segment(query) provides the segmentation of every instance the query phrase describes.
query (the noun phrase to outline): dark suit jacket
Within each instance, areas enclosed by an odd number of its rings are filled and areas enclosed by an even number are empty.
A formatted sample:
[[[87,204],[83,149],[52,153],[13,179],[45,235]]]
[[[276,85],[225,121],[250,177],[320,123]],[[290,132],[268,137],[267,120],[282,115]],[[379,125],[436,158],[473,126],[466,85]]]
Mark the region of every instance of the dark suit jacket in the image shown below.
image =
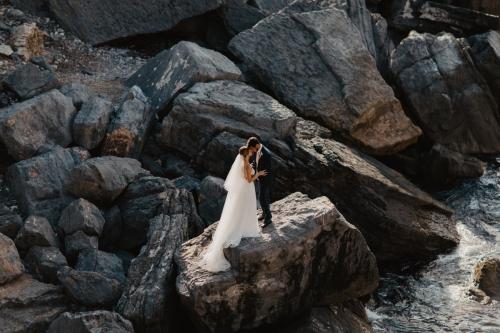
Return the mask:
[[[272,158],[271,153],[264,145],[262,148],[262,154],[259,160],[257,171],[267,170],[268,175],[263,177],[259,177],[259,181],[262,187],[263,186],[271,186],[273,178],[272,167]],[[253,158],[254,165],[256,165],[256,153]]]

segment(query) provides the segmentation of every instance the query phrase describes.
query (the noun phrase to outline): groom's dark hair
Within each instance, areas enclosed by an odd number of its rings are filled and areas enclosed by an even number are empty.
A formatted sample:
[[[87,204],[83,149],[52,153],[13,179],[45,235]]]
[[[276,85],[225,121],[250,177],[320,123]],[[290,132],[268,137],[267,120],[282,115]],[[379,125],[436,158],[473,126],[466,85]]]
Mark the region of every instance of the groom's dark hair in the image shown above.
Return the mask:
[[[247,144],[248,147],[256,147],[258,143],[259,145],[260,143],[259,139],[255,137],[252,137],[248,139]]]

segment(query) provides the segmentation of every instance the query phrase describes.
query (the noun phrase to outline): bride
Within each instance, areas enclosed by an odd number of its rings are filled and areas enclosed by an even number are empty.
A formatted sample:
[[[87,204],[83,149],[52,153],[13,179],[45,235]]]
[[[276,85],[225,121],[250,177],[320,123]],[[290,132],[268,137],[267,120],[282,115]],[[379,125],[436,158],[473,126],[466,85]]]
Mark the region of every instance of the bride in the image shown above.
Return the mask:
[[[212,272],[224,271],[230,268],[230,264],[224,256],[223,249],[232,246],[237,246],[243,237],[256,237],[260,236],[260,229],[258,224],[256,196],[254,183],[259,177],[263,177],[267,175],[267,171],[261,171],[256,174],[249,161],[253,153],[252,149],[244,146],[239,149],[239,153],[234,162],[225,180],[224,187],[228,192],[224,205],[220,220],[212,237],[212,242],[208,247],[201,260],[201,266],[205,269]]]

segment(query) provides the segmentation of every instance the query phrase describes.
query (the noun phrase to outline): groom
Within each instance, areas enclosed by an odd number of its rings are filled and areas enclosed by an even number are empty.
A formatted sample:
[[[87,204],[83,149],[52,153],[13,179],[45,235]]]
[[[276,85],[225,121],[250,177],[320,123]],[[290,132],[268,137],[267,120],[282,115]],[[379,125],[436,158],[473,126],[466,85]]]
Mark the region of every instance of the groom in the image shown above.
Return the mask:
[[[266,170],[268,175],[259,178],[259,200],[263,213],[259,220],[264,220],[264,223],[260,226],[263,228],[272,223],[272,215],[270,209],[270,192],[273,178],[272,171],[272,159],[270,151],[260,143],[259,139],[252,137],[247,140],[247,147],[254,153],[253,164],[256,168],[256,172]]]

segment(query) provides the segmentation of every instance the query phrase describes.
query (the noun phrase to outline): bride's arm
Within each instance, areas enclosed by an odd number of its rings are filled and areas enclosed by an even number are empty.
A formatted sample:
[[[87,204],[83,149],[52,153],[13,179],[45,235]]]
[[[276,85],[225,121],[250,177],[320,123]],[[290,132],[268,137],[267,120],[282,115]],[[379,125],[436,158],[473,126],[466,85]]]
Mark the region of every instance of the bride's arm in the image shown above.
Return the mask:
[[[245,160],[244,164],[244,168],[245,178],[249,183],[254,181],[255,180],[253,175],[252,174],[252,169],[249,163]]]

